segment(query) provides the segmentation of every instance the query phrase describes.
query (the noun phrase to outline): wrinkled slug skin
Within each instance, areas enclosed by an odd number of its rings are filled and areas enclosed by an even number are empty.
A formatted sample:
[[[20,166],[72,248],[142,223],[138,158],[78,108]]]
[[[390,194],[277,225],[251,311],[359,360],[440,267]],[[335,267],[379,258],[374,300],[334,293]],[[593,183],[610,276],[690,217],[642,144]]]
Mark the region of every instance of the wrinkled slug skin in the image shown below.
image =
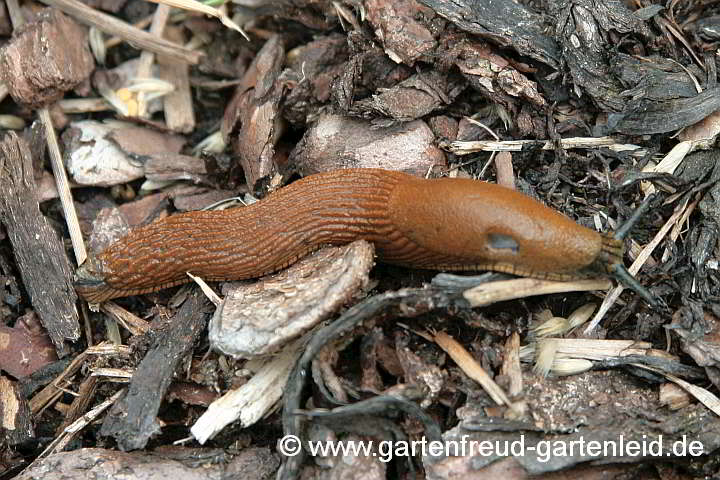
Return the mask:
[[[348,243],[360,238],[374,243],[380,261],[412,267],[457,270],[495,270],[542,278],[573,278],[596,262],[603,243],[601,235],[576,223],[523,194],[492,184],[466,179],[421,179],[407,174],[377,169],[348,169],[314,175],[297,181],[250,206],[222,211],[199,211],[174,215],[137,229],[85,263],[77,272],[76,289],[86,300],[97,303],[112,298],[148,292],[187,282],[186,271],[209,281],[253,278],[281,269],[323,245]]]

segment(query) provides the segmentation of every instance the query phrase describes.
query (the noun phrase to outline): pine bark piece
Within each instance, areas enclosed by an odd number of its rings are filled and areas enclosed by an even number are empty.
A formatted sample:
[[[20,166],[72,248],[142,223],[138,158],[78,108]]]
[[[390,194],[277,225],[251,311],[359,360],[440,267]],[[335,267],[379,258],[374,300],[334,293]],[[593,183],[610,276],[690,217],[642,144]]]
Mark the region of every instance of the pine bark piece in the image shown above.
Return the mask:
[[[50,363],[57,361],[57,356],[51,340],[43,328],[34,312],[29,312],[18,319],[13,328],[0,324],[0,369],[18,379],[22,379]]]
[[[145,173],[144,164],[148,157],[156,154],[162,156],[179,153],[186,141],[183,137],[156,131],[149,128],[133,126],[120,127],[107,125],[93,120],[85,120],[72,123],[61,135],[65,147],[64,160],[68,173],[72,180],[80,185],[93,186],[109,186],[129,182],[142,177]]]
[[[196,290],[188,298],[171,321],[172,327],[157,333],[152,347],[136,369],[126,395],[114,405],[105,420],[101,429],[101,435],[114,437],[122,450],[140,449],[145,447],[150,437],[160,431],[157,416],[161,403],[172,380],[176,368],[187,354],[192,351],[196,340],[205,327],[209,315],[205,310],[208,303],[200,291]]]
[[[55,453],[35,462],[16,479],[27,480],[42,478],[48,480],[58,480],[72,478],[91,478],[97,480],[107,480],[121,478],[137,480],[147,480],[159,478],[165,478],[189,480],[206,480],[210,478],[223,478],[222,472],[223,468],[222,464],[212,464],[212,462],[199,462],[198,466],[189,466],[181,461],[165,458],[159,455],[140,452],[128,453],[98,448],[84,448],[71,451]]]
[[[213,204],[248,192],[244,191],[224,190],[206,189],[201,187],[191,186],[189,188],[184,186],[182,190],[178,189],[172,193],[173,204],[177,210],[182,212],[196,210],[200,210],[208,206]]]
[[[313,127],[308,129],[302,139],[291,153],[290,160],[302,175],[307,175],[345,168],[384,168],[424,176],[431,167],[446,164],[444,152],[434,145],[434,135],[425,122],[418,120],[383,128],[374,128],[370,122],[336,115],[322,115]]]
[[[434,71],[420,72],[388,89],[384,89],[368,98],[355,102],[351,109],[352,112],[372,118],[378,114],[400,121],[411,121],[421,118],[437,109],[451,104],[455,99],[465,88],[466,84],[461,77]]]
[[[433,35],[424,24],[416,19],[434,16],[431,9],[422,5],[415,0],[396,0],[391,2],[384,0],[367,0],[365,4],[367,19],[373,25],[377,37],[383,42],[385,51],[389,57],[398,63],[402,62],[410,66],[414,65],[415,61],[432,52],[436,45]]]
[[[554,68],[559,68],[561,55],[558,46],[553,39],[545,33],[545,24],[543,17],[531,11],[520,3],[512,0],[419,0],[425,5],[431,8],[438,14],[454,23],[458,28],[486,39],[502,46],[512,47],[520,53],[540,61]]]
[[[0,191],[0,219],[6,227],[23,282],[34,309],[38,313],[60,356],[64,354],[64,340],[78,340],[80,333],[78,312],[76,308],[77,295],[72,285],[72,269],[62,242],[39,209],[29,149],[27,143],[11,132],[0,143],[0,183],[4,186]]]
[[[699,122],[720,108],[720,87],[706,89],[706,90],[692,97],[671,99],[663,101],[650,101],[643,99],[627,101],[623,113],[612,114],[608,115],[608,125],[610,132],[617,132],[630,135],[641,135],[670,132]]]
[[[62,98],[65,92],[72,89],[90,76],[94,67],[94,61],[87,45],[87,36],[84,30],[71,19],[54,9],[47,9],[40,14],[35,22],[26,24],[15,31],[13,38],[0,52],[0,78],[8,86],[10,95],[17,103],[34,108],[42,107]]]
[[[4,1],[0,6],[0,35],[5,36],[11,35],[12,31],[12,26],[8,12]]]
[[[268,40],[259,52],[246,72],[232,99],[225,110],[222,125],[222,135],[227,144],[231,144],[234,152],[238,155],[249,189],[254,192],[258,187],[261,180],[271,178],[277,170],[275,163],[275,143],[279,137],[282,124],[279,112],[279,105],[283,88],[278,78],[282,70],[282,66],[285,59],[285,50],[279,35],[275,35]]]
[[[511,112],[518,112],[525,103],[518,100],[526,100],[536,108],[540,110],[546,107],[547,103],[543,95],[539,92],[537,83],[529,79],[517,64],[513,64],[508,58],[487,42],[480,41],[475,37],[470,35],[456,36],[444,38],[438,53],[453,61],[470,85],[493,103],[498,103]]]
[[[279,464],[277,456],[266,447],[246,447],[228,463],[224,462],[225,456],[221,449],[172,447],[168,448],[159,447],[151,453],[141,452],[128,453],[98,448],[84,448],[66,452],[55,453],[38,460],[16,477],[17,480],[32,480],[40,478],[47,480],[65,480],[71,478],[91,478],[97,480],[109,480],[121,478],[136,480],[171,479],[194,480],[225,479],[266,480],[273,478]]]
[[[291,50],[288,55],[287,66],[283,76],[294,80],[294,84],[286,93],[283,102],[283,117],[293,124],[299,127],[305,127],[308,118],[312,118],[316,112],[326,105],[333,95],[337,95],[340,89],[336,83],[353,68],[349,65],[348,40],[345,36],[337,34],[317,37],[312,41]]]
[[[333,452],[321,453],[315,457],[315,461],[323,467],[317,467],[309,466],[304,469],[302,475],[297,476],[301,478],[324,478],[328,480],[381,480],[389,477],[387,462],[380,461],[380,453],[375,451],[367,455],[347,455],[337,454]],[[355,444],[359,445],[366,441],[366,437],[353,433],[339,438],[329,427],[313,425],[309,433],[311,442],[327,442],[331,444],[342,441],[351,445]],[[367,429],[370,422],[365,421],[365,426]],[[388,439],[393,438],[386,434]]]
[[[494,419],[494,423],[483,418],[482,404],[476,402],[458,409],[460,424],[442,433],[445,442],[476,442],[485,441],[492,445],[516,442],[522,442],[526,452],[534,452],[513,456],[520,475],[510,478],[550,478],[554,472],[558,478],[589,478],[582,475],[573,474],[571,468],[580,468],[599,459],[606,465],[642,461],[641,456],[631,457],[625,447],[634,442],[656,451],[653,455],[677,462],[688,452],[681,453],[680,445],[698,447],[702,445],[703,452],[715,452],[720,445],[720,419],[702,405],[692,405],[676,412],[667,413],[656,422],[647,422],[642,414],[658,409],[657,387],[641,387],[614,372],[588,372],[572,377],[572,385],[542,379],[550,387],[541,395],[532,388],[525,391],[525,398],[532,399],[528,408],[533,414],[534,421]],[[428,455],[423,457],[427,480],[442,480],[460,478],[509,478],[504,475],[488,477],[488,467],[499,459],[497,453],[483,455],[467,450],[464,454],[438,459]],[[576,442],[596,442],[600,445],[615,445],[599,455],[590,455],[587,450],[576,449],[554,450],[551,456],[540,455],[541,442],[551,442],[555,445],[569,446]],[[567,416],[567,422],[546,423],[544,418],[534,419],[536,414],[540,416]],[[599,378],[602,385],[613,384],[613,390],[593,386],[593,380]],[[589,413],[585,413],[580,400],[591,398]],[[550,398],[552,405],[543,409],[536,406]],[[572,392],[573,402],[569,401],[568,392]],[[571,402],[575,408],[572,412],[568,407]],[[567,424],[574,425],[565,430]]]
[[[369,281],[369,274],[374,262],[374,249],[368,242],[358,241],[342,247],[327,247],[307,257],[280,273],[264,277],[256,282],[240,284],[232,288],[215,314],[209,326],[209,338],[213,347],[229,355],[247,358],[273,353],[326,318],[351,299],[354,294]]]
[[[611,59],[616,56],[612,53],[614,46],[608,39],[610,31],[626,34],[634,33],[647,34],[647,29],[641,19],[634,15],[632,11],[621,2],[602,0],[554,0],[549,3],[548,11],[558,20],[555,25],[555,35],[571,74],[577,91],[586,91],[604,111],[618,112],[623,110],[628,102],[627,86],[623,85],[611,65]]]
[[[182,136],[159,131],[149,128],[131,125],[128,125],[120,128],[111,128],[106,138],[115,144],[125,153],[134,157],[141,157],[159,154],[179,154],[187,140]]]
[[[148,180],[160,182],[173,181],[189,181],[196,184],[208,184],[207,171],[205,161],[201,158],[173,153],[157,153],[149,156],[144,166],[145,176]]]

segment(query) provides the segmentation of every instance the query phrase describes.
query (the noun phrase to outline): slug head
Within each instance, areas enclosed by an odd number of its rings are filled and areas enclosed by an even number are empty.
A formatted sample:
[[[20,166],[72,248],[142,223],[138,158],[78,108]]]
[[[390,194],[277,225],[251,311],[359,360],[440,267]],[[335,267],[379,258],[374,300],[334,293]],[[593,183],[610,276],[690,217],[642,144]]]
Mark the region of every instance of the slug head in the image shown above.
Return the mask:
[[[610,276],[635,291],[652,306],[658,304],[653,295],[630,275],[623,265],[623,238],[647,207],[641,207],[616,235],[611,237],[579,225],[565,216],[518,192],[490,183],[461,179],[438,179],[430,181],[410,182],[394,191],[389,207],[395,227],[421,250],[421,254],[415,253],[412,262],[416,264],[419,257],[427,268],[466,270],[494,270],[530,277],[557,280],[567,280],[590,277],[599,274]],[[411,263],[399,255],[394,259],[396,263]]]
[[[465,269],[472,270],[484,269],[507,272],[530,277],[562,280],[587,276],[584,272],[593,264],[602,251],[604,241],[598,233],[577,224],[559,213],[520,193],[489,183],[463,179],[435,179],[437,180],[407,182],[396,189],[390,199],[389,210],[393,225],[423,253],[414,255],[413,264],[419,256],[427,268]],[[403,258],[397,258],[397,263],[402,263]]]

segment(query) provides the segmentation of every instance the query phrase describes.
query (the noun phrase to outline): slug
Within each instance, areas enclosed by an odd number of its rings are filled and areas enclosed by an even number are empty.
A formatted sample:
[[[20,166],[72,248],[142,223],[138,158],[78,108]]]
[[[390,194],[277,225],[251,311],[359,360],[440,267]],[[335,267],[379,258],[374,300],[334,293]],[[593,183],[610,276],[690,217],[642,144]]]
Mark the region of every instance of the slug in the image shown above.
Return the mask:
[[[94,304],[114,298],[150,292],[188,282],[187,271],[208,281],[237,280],[258,277],[284,268],[324,245],[348,243],[361,238],[372,242],[381,262],[425,269],[452,270],[490,270],[543,279],[566,280],[602,275],[613,276],[628,284],[652,304],[653,297],[623,268],[623,239],[596,232],[577,224],[563,215],[520,193],[494,184],[467,179],[423,179],[403,173],[378,169],[348,169],[313,175],[294,182],[250,206],[222,211],[197,211],[174,215],[137,229],[96,256],[92,256],[77,270],[75,287],[80,296]]]

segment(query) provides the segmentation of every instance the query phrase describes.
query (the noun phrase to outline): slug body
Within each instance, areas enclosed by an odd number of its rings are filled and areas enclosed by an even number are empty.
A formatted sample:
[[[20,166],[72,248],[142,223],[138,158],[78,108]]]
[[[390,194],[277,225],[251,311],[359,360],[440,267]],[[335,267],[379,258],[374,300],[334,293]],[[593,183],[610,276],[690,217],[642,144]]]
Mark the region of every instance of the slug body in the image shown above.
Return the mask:
[[[564,280],[608,273],[612,265],[621,264],[623,250],[621,242],[579,225],[557,212],[522,194],[493,184],[466,179],[421,179],[407,174],[377,169],[349,169],[309,176],[271,194],[263,200],[249,206],[222,211],[199,211],[175,215],[137,229],[96,256],[90,258],[77,272],[76,291],[88,301],[98,303],[112,298],[149,292],[188,282],[187,271],[208,281],[233,280],[253,278],[282,269],[324,245],[345,244],[361,238],[374,243],[379,259],[383,262],[419,268],[451,270],[492,270],[539,278]]]

